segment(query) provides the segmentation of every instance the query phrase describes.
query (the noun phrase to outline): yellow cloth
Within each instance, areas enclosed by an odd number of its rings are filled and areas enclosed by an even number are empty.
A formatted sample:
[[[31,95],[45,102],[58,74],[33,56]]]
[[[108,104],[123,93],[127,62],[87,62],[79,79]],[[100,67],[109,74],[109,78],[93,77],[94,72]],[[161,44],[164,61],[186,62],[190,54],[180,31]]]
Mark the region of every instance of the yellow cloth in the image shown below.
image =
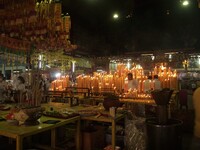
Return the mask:
[[[23,110],[18,111],[20,112],[14,113],[14,117],[18,122],[19,120],[19,125],[23,124],[29,117],[28,116]]]
[[[200,87],[198,88],[194,91],[193,97],[193,101],[195,112],[195,119],[194,134],[195,136],[200,138]]]

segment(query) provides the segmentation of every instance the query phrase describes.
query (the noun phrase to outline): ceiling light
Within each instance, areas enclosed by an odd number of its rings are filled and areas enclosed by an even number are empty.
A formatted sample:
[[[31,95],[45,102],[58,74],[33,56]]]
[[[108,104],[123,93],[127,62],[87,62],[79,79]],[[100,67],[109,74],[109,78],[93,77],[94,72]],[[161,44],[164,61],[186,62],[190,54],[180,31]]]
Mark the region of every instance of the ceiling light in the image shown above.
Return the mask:
[[[182,0],[181,2],[183,6],[185,6],[189,5],[189,0]]]
[[[113,16],[114,19],[118,19],[119,15],[118,17],[118,14],[115,13]]]

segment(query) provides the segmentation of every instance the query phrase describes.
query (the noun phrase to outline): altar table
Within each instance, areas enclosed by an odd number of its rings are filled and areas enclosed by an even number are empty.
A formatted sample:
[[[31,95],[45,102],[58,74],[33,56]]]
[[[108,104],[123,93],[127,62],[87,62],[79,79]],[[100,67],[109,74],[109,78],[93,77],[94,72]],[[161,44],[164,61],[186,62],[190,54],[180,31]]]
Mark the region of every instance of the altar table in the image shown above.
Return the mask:
[[[116,143],[116,123],[120,120],[126,117],[125,113],[117,113],[115,117],[113,118],[114,117],[109,117],[109,113],[108,111],[104,111],[100,110],[104,115],[98,117],[96,116],[81,116],[81,120],[90,121],[103,122],[110,123],[112,128],[112,149],[115,149]],[[97,106],[93,106],[87,107],[79,106],[69,107],[69,105],[65,103],[56,103],[52,102],[50,103],[42,105],[47,108],[45,109],[48,109],[48,107],[54,107],[54,109],[59,109],[57,110],[66,109],[77,111],[82,110],[97,110],[100,108]]]
[[[39,119],[40,124],[32,126],[28,126],[22,125],[20,126],[12,125],[6,121],[0,121],[0,135],[7,137],[12,138],[16,140],[16,150],[23,150],[23,140],[26,136],[27,137],[50,130],[51,132],[51,146],[48,148],[46,149],[55,149],[56,147],[56,128],[63,126],[67,124],[76,122],[76,150],[80,150],[80,116],[76,116],[68,119],[61,119],[43,116]],[[55,124],[48,124],[42,123],[47,120],[57,120],[61,121]]]

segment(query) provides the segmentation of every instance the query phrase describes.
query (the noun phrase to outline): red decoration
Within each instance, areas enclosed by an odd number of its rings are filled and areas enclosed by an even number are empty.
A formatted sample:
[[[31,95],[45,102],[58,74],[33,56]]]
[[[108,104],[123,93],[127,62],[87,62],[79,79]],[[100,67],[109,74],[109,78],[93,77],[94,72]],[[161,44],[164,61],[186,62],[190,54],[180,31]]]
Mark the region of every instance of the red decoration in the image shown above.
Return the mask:
[[[42,50],[47,50],[49,44],[51,51],[53,47],[55,51],[58,49],[65,49],[70,47],[70,45],[67,40],[68,40],[70,27],[71,24],[70,17],[68,16],[61,17],[62,9],[61,3],[55,3],[47,0],[45,4],[42,0],[36,7],[35,0],[7,0],[5,1],[0,1],[0,5],[1,5],[3,9],[0,13],[0,17],[5,19],[1,20],[0,26],[4,31],[3,36],[0,37],[1,39],[0,44],[7,47],[14,49],[23,49],[30,48],[30,45],[34,44],[35,46],[44,49]],[[25,41],[30,44],[23,44],[23,41]],[[41,46],[41,43],[45,44],[47,46]]]

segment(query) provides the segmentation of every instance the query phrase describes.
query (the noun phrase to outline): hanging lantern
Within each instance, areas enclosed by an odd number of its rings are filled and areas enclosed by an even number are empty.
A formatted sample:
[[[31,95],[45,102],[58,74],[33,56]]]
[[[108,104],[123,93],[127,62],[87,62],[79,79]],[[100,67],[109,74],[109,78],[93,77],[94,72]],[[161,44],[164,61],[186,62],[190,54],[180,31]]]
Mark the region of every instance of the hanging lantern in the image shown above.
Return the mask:
[[[62,8],[61,3],[55,3],[53,4],[54,8],[54,21],[57,22],[61,22],[61,18]]]

